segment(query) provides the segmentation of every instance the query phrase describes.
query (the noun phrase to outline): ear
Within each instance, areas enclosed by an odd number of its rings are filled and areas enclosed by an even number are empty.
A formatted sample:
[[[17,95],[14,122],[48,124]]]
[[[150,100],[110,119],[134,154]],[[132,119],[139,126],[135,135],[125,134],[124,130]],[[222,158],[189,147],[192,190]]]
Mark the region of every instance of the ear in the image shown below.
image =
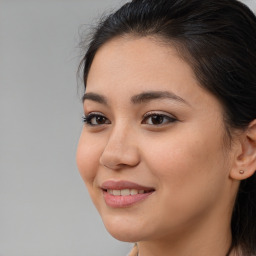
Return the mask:
[[[230,177],[233,179],[238,180],[242,180],[246,179],[250,177],[255,173],[256,169],[256,119],[251,122],[246,130],[240,135],[239,148],[235,156],[234,163],[233,167],[230,172]]]

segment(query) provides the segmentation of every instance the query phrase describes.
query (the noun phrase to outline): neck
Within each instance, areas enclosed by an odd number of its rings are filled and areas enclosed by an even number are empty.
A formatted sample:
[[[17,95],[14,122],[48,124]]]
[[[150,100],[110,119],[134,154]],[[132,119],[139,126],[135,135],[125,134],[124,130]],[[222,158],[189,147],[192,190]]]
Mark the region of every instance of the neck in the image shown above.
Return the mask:
[[[146,242],[142,242],[138,243],[139,252],[139,256],[154,256],[158,255],[167,256],[206,256],[204,255],[211,256],[234,256],[229,250],[231,244],[227,239],[223,241],[218,241],[212,242],[207,244],[202,241],[201,245],[199,241],[197,243],[193,244],[192,240],[187,242],[187,245],[178,240],[170,242],[170,239],[168,242],[162,241]]]
[[[142,241],[138,243],[139,256],[154,256],[158,255],[165,256],[225,256],[229,253],[229,256],[233,256],[232,252],[229,252],[230,247],[232,239],[230,227],[229,225],[225,225],[225,223],[229,223],[229,221],[219,219],[219,223],[214,222],[210,223],[207,221],[201,225],[197,224],[196,226],[192,226],[183,230],[178,234],[170,234],[167,236],[156,239],[153,241]]]

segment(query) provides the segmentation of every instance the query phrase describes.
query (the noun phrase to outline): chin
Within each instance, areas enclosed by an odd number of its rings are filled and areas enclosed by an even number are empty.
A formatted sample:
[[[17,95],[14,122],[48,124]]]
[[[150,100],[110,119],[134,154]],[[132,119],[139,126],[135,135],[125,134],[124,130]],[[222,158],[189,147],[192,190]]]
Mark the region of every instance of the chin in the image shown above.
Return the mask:
[[[125,242],[133,243],[137,242],[141,240],[141,235],[135,232],[131,232],[126,230],[115,230],[112,228],[108,229],[107,227],[107,230],[111,236],[120,241]]]
[[[124,242],[135,243],[139,241],[141,239],[138,239],[136,235],[123,234],[114,232],[112,232],[108,230],[108,232],[109,232],[111,236],[120,241]]]
[[[142,240],[142,236],[143,238],[145,235],[146,230],[140,227],[140,225],[137,225],[136,222],[132,223],[127,222],[124,220],[117,221],[113,220],[109,221],[110,220],[104,220],[103,218],[103,222],[107,230],[110,234],[112,236],[116,239],[124,242],[128,242],[132,243],[137,242]],[[143,230],[143,234],[141,233]]]

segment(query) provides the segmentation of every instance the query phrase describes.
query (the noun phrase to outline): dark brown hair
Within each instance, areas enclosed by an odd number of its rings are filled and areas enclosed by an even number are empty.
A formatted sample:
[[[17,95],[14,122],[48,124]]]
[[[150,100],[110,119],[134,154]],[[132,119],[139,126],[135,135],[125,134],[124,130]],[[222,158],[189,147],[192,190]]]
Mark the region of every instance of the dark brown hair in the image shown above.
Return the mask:
[[[194,72],[200,84],[211,93],[215,95],[222,104],[225,111],[224,118],[228,133],[232,135],[232,129],[245,129],[252,120],[256,119],[256,17],[247,6],[236,0],[133,0],[105,18],[100,22],[94,32],[82,62],[84,84],[86,89],[87,77],[94,57],[99,48],[113,38],[129,34],[141,37],[146,36],[152,36],[176,46],[179,51],[190,65]],[[256,174],[250,178],[241,182],[233,212],[231,227],[232,231],[232,247],[241,246],[243,255],[256,255]]]

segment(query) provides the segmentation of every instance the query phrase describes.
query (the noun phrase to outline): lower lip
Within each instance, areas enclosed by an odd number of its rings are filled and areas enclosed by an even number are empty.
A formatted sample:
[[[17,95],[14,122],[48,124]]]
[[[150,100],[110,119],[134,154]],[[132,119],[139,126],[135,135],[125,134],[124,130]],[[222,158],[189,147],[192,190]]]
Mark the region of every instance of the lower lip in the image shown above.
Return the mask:
[[[132,206],[132,205],[145,199],[153,193],[153,192],[146,193],[133,195],[123,196],[115,196],[106,192],[107,191],[103,191],[103,193],[104,199],[107,205],[113,208],[122,208]]]

